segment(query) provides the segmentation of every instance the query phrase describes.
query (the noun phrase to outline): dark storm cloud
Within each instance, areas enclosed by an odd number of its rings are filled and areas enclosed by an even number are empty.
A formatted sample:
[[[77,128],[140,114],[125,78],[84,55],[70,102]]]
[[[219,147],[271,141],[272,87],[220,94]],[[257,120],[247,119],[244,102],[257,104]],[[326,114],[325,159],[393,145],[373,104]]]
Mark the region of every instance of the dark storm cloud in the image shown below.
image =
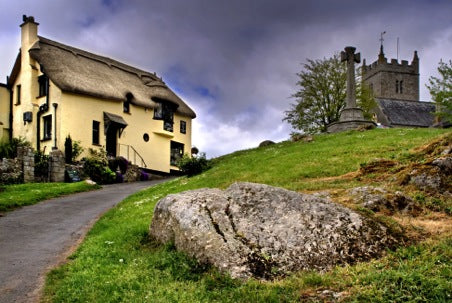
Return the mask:
[[[412,60],[413,50],[418,50],[421,61],[421,97],[427,100],[429,96],[422,85],[434,71],[440,58],[449,59],[452,46],[452,3],[448,1],[297,1],[282,0],[238,1],[191,0],[179,1],[144,1],[106,0],[55,1],[27,1],[16,3],[3,3],[0,12],[0,56],[8,58],[7,64],[0,62],[0,71],[2,79],[17,53],[20,18],[22,13],[35,16],[40,25],[40,33],[45,36],[78,47],[109,56],[150,71],[155,71],[197,111],[198,117],[195,121],[194,143],[210,157],[241,148],[254,146],[264,139],[280,140],[288,137],[290,128],[280,120],[292,101],[290,97],[295,91],[296,75],[307,58],[315,59],[331,56],[347,45],[355,45],[369,64],[377,59],[380,32],[386,31],[384,46],[387,58],[395,58],[397,36],[400,40],[399,59]]]

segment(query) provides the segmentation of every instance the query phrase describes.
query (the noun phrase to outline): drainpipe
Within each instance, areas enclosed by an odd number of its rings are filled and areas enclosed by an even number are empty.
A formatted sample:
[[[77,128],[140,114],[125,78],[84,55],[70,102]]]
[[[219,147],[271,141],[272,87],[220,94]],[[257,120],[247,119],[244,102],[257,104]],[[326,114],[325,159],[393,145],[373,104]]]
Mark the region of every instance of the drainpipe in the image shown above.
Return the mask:
[[[57,148],[57,111],[58,103],[52,103],[52,104],[54,108],[54,147],[51,149],[56,150]]]
[[[13,134],[13,92],[11,84],[9,82],[9,77],[7,77],[7,88],[9,92],[10,96],[10,102],[9,123],[9,142],[12,142]]]
[[[48,107],[47,103],[45,103],[40,106],[39,105],[39,109],[37,113],[37,134],[36,136],[37,140],[36,142],[38,152],[40,149],[40,123],[41,123],[40,119],[42,115],[43,114],[48,111]]]
[[[46,103],[43,104],[39,106],[39,109],[37,113],[37,132],[36,139],[37,137],[36,145],[38,152],[40,149],[40,123],[41,123],[40,119],[42,115],[43,114],[48,111],[49,107],[49,80],[47,80],[47,88]]]

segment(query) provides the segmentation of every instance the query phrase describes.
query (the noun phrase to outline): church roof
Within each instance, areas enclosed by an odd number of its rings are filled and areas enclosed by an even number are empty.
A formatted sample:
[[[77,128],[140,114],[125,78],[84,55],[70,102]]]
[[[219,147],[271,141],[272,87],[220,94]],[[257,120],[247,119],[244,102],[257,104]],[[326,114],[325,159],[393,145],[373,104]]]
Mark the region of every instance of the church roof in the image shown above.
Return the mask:
[[[394,126],[428,127],[434,125],[434,120],[435,104],[431,102],[414,101],[390,99],[376,98],[376,102],[383,113],[387,118],[390,124]]]
[[[181,99],[159,78],[154,74],[136,68],[111,59],[53,41],[43,37],[39,36],[39,40],[32,46],[29,52],[31,57],[38,61],[42,67],[45,74],[61,89],[66,92],[90,95],[96,97],[113,100],[124,101],[129,97],[132,104],[148,108],[153,108],[157,106],[156,101],[167,100],[177,105],[177,112],[195,119],[196,113]]]

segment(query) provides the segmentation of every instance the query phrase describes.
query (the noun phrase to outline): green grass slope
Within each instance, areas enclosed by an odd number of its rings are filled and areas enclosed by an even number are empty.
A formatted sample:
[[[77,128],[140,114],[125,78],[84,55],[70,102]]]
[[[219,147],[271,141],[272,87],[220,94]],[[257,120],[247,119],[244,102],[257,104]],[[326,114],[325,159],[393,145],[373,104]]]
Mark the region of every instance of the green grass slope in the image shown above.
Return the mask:
[[[422,243],[389,253],[382,259],[364,263],[339,267],[327,273],[300,272],[274,282],[249,281],[245,283],[231,279],[218,273],[215,269],[200,264],[178,252],[171,245],[159,245],[148,239],[148,231],[155,204],[168,194],[204,187],[215,187],[224,188],[236,181],[246,181],[264,183],[299,191],[333,190],[362,185],[362,181],[352,177],[339,177],[359,169],[360,165],[376,158],[384,158],[405,161],[413,147],[425,144],[447,131],[431,129],[379,129],[365,132],[349,132],[337,134],[316,136],[312,143],[296,142],[286,142],[266,147],[236,152],[214,160],[213,168],[203,174],[190,178],[182,177],[132,195],[102,217],[88,234],[81,246],[70,258],[68,263],[52,271],[47,277],[43,302],[301,302],[318,302],[336,300],[355,302],[445,302],[451,299],[451,268],[450,264],[452,241],[446,237],[428,239]]]
[[[78,182],[76,183],[32,183],[9,185],[0,186],[0,212],[10,211],[25,206],[35,204],[41,201],[65,195],[97,189],[101,187],[97,185],[91,185],[85,182]]]

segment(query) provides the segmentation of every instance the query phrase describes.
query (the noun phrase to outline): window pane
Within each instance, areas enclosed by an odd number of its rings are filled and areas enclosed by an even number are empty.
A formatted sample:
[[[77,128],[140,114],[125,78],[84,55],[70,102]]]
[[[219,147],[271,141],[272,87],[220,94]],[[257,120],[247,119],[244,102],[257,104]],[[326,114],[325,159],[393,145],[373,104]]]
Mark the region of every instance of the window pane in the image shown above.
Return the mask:
[[[92,139],[92,144],[94,144],[98,145],[99,143],[99,128],[100,122],[98,121],[94,121],[93,119]]]
[[[173,123],[171,122],[169,122],[165,120],[164,123],[164,130],[171,132],[173,132]]]
[[[16,94],[17,96],[16,103],[18,106],[21,102],[21,85],[17,85],[16,88]]]
[[[184,144],[172,141],[171,142],[171,151],[170,164],[175,166],[177,163],[182,157],[184,153]]]
[[[43,118],[43,138],[44,140],[49,139],[51,139],[52,131],[52,115],[48,115],[44,117]]]
[[[163,119],[163,108],[162,103],[158,102],[156,108],[154,108],[154,119]]]
[[[126,100],[123,104],[123,112],[128,113],[129,113],[130,109],[130,103],[127,101]]]
[[[39,85],[39,97],[46,96],[47,96],[48,92],[48,78],[44,75],[40,75],[38,79]]]

